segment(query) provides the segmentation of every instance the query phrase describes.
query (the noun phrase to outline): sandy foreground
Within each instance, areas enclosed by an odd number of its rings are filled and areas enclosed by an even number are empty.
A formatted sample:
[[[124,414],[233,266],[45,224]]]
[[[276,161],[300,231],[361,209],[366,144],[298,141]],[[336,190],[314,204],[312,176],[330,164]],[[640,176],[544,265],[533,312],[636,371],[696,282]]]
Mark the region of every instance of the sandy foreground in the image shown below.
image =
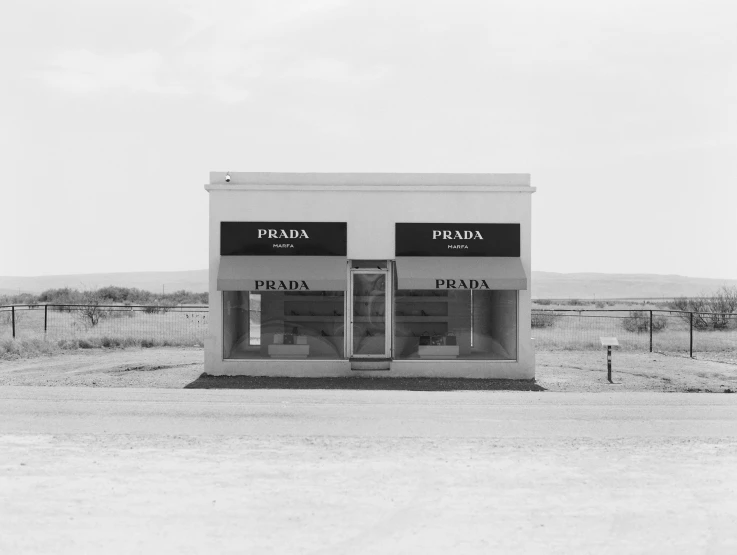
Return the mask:
[[[172,348],[130,349],[94,349],[49,357],[0,362],[0,385],[82,386],[89,387],[153,387],[157,388],[220,387],[246,388],[264,385],[251,383],[244,380],[208,379],[202,377],[204,370],[202,348]],[[613,385],[606,381],[606,353],[602,352],[568,351],[550,351],[536,353],[537,362],[535,390],[592,392],[601,391],[737,392],[737,365],[654,353],[637,353],[613,352]],[[518,389],[512,384],[501,383],[488,387],[492,389]],[[289,382],[272,381],[268,386],[289,387]]]
[[[45,358],[0,362],[0,554],[92,553],[135,554],[227,553],[282,554],[604,553],[737,554],[737,396],[694,392],[736,390],[737,366],[661,355],[615,353],[615,385],[606,384],[605,357],[598,353],[538,353],[538,378],[529,391],[374,391],[337,390],[255,389],[264,383],[203,377],[202,349],[151,349],[143,350],[93,350]],[[497,389],[512,388],[502,381]]]
[[[737,550],[737,404],[733,395],[661,393],[611,393],[232,390],[0,387],[0,552],[16,554],[67,553],[253,553],[257,554],[516,553],[603,553],[734,554]]]

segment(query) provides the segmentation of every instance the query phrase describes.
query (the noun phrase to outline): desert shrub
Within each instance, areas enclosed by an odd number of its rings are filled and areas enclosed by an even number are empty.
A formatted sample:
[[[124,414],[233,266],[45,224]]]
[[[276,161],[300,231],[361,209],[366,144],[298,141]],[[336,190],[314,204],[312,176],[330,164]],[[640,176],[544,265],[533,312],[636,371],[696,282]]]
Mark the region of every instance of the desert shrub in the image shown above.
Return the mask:
[[[622,320],[622,325],[625,330],[630,332],[643,333],[650,331],[650,314],[646,311],[630,311],[628,316]],[[653,333],[664,330],[667,326],[667,320],[664,316],[653,314],[652,329]]]
[[[150,348],[155,346],[155,342],[153,340],[147,339],[142,339],[141,342],[141,347],[144,348]]]
[[[11,358],[15,356],[19,356],[20,352],[20,345],[18,341],[13,339],[6,339],[1,341],[0,342],[0,356],[4,358]]]
[[[603,301],[597,301],[595,304],[596,308],[602,309],[606,307],[607,306],[605,302]]]
[[[531,324],[532,328],[548,328],[553,326],[560,316],[561,315],[549,312],[539,312],[531,314]]]
[[[693,313],[693,324],[694,328],[701,331],[712,330],[726,330],[737,326],[736,319],[733,315],[737,312],[737,286],[728,287],[723,286],[710,295],[705,294],[695,297],[679,297],[674,299],[670,307],[683,312],[679,316],[686,322],[690,322],[692,317],[689,313]]]
[[[724,330],[729,329],[736,319],[730,315],[737,313],[737,286],[732,287],[722,286],[709,299],[708,306],[710,310],[709,320],[713,329],[720,330]]]
[[[63,305],[80,304],[83,302],[83,294],[79,291],[75,289],[72,289],[68,288],[50,289],[46,290],[39,294],[37,298],[38,302],[44,304],[59,304]]]
[[[157,314],[161,313],[163,314],[167,313],[170,309],[175,307],[176,305],[173,301],[169,300],[165,300],[157,299],[156,304],[152,304],[148,305],[143,308],[144,313],[149,314]]]
[[[94,346],[89,340],[85,339],[81,339],[79,340],[78,341],[78,347],[82,349],[89,349],[94,347]]]
[[[102,320],[110,317],[112,311],[99,305],[99,301],[95,300],[96,301],[88,301],[89,304],[74,308],[74,312],[75,318],[81,322],[82,324],[94,327]]]
[[[564,303],[570,306],[583,306],[585,303],[582,301],[578,299],[571,299]]]
[[[112,286],[107,286],[97,290],[96,293],[100,298],[106,299],[114,303],[124,303],[143,304],[151,302],[154,298],[154,293],[136,288],[132,288]]]
[[[29,293],[20,293],[16,295],[0,295],[0,305],[35,305],[39,304],[62,305],[55,310],[69,312],[68,306],[85,304],[85,299],[89,294],[93,294],[106,304],[150,305],[157,304],[166,306],[187,305],[207,305],[210,297],[207,292],[199,293],[183,290],[177,291],[163,295],[140,289],[114,286],[110,285],[93,291],[82,291],[68,287],[48,289],[37,295]]]
[[[0,342],[0,359],[11,359],[26,358],[52,355],[58,348],[54,343],[39,339],[7,339]]]
[[[26,293],[21,293],[14,295],[0,295],[0,305],[29,305],[36,304],[36,296],[32,294]]]
[[[63,339],[57,341],[57,345],[60,349],[65,350],[75,350],[79,348],[78,340],[74,339]]]
[[[159,299],[168,301],[176,305],[207,304],[209,300],[209,294],[206,292],[202,293],[198,293],[182,290],[181,290],[163,295]]]
[[[539,300],[535,300],[534,303],[540,305],[544,306],[548,306],[552,304],[552,300],[548,299],[537,299]]]

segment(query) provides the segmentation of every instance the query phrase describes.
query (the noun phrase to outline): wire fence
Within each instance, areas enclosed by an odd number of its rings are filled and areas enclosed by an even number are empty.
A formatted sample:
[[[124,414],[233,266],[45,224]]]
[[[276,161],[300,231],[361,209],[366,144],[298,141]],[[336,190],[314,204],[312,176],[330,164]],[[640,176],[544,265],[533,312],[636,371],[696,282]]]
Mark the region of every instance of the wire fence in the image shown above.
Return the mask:
[[[0,338],[41,339],[58,342],[69,341],[82,342],[81,346],[113,346],[139,344],[146,346],[161,345],[203,345],[208,326],[208,306],[165,306],[75,305],[17,305],[0,308]]]
[[[727,362],[737,363],[737,314],[696,313],[667,310],[576,309],[533,309],[531,316],[533,344],[537,350],[601,350],[600,337],[617,337],[621,350],[637,352],[659,352]],[[204,305],[193,306],[45,305],[0,306],[0,340],[11,338],[78,342],[80,346],[161,345],[203,345],[208,326],[208,307]]]
[[[737,314],[683,312],[670,310],[658,310],[582,309],[578,310],[562,309],[537,309],[532,311],[532,333],[534,346],[538,350],[598,350],[603,348],[599,337],[617,337],[621,350],[637,352],[658,352],[733,363],[737,363]]]

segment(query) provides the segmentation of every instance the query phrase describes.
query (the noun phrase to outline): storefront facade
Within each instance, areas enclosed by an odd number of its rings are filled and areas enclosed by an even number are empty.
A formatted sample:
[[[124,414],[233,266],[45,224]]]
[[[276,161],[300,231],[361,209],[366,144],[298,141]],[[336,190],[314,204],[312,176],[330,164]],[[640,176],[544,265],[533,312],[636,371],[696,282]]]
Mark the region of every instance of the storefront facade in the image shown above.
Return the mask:
[[[533,379],[534,355],[530,337],[530,246],[531,188],[529,174],[303,174],[212,172],[206,189],[210,196],[209,333],[206,342],[205,371],[213,375],[290,376],[313,377],[361,375]]]

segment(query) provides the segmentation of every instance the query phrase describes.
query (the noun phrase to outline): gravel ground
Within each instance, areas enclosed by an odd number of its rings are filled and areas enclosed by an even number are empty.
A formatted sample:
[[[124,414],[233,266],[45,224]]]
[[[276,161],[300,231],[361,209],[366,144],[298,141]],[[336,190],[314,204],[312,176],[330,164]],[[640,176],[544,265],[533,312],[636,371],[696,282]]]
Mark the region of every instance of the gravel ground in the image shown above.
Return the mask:
[[[369,440],[357,438],[150,438],[131,436],[0,436],[0,484],[5,498],[0,511],[7,533],[0,535],[0,550],[7,554],[75,553],[204,553],[303,554],[470,553],[648,553],[733,555],[737,550],[734,469],[737,465],[737,443],[730,441],[626,438],[615,441],[566,440]]]
[[[354,554],[599,553],[606,554],[645,553],[734,555],[737,551],[737,419],[733,396],[700,394],[496,392],[492,403],[484,392],[328,391],[208,391],[0,387],[0,554],[150,553]]]
[[[613,385],[606,381],[606,352],[566,351],[537,352],[536,382],[503,380],[493,381],[470,380],[337,378],[329,379],[222,378],[204,375],[202,348],[165,348],[108,350],[94,349],[42,358],[0,361],[0,385],[84,386],[95,387],[212,388],[272,388],[289,387],[312,388],[387,389],[446,390],[454,389],[578,391],[582,392],[613,391],[718,392],[737,392],[737,365],[654,353],[613,352]]]
[[[612,352],[612,372],[614,385],[608,383],[606,377],[606,352],[602,352],[572,351],[551,351],[538,353],[536,359],[536,383],[549,391],[652,391],[675,392],[737,392],[737,365],[655,353]]]

